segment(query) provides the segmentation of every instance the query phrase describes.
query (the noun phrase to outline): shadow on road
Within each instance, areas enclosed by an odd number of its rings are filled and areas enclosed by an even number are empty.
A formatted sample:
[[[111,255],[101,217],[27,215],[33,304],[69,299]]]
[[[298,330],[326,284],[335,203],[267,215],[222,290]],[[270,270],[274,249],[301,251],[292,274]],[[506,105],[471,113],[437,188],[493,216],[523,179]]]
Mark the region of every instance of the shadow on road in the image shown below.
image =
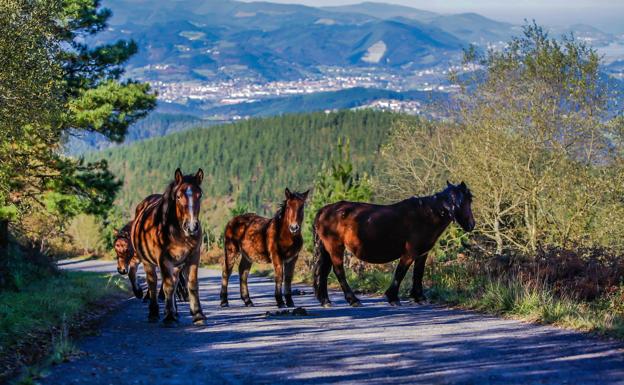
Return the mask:
[[[326,310],[319,307],[309,288],[303,288],[308,294],[295,297],[296,304],[307,308],[311,316],[266,317],[265,312],[274,310],[273,282],[262,278],[251,278],[250,291],[257,308],[244,308],[239,298],[237,277],[233,276],[230,285],[230,308],[219,309],[220,273],[205,272],[200,281],[201,301],[208,319],[206,327],[191,326],[187,304],[180,304],[180,314],[185,314],[178,328],[170,329],[146,322],[147,307],[138,300],[129,300],[122,310],[110,317],[100,336],[84,339],[80,348],[89,354],[76,361],[59,365],[43,383],[69,383],[89,378],[90,383],[184,384],[189,383],[294,383],[413,384],[417,383],[514,384],[536,383],[543,384],[602,384],[621,383],[624,376],[624,361],[620,343],[601,341],[582,334],[430,305],[390,307],[380,298],[363,297],[364,308],[349,308],[340,293],[331,293],[335,306]]]

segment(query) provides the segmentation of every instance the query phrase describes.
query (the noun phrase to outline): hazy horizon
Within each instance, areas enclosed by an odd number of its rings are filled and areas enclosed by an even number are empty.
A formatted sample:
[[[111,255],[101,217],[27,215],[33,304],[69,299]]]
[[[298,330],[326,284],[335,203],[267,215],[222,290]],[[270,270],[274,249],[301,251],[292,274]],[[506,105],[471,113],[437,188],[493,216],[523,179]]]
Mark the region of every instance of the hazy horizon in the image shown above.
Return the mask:
[[[528,0],[521,3],[504,3],[494,0],[482,0],[474,1],[458,0],[454,1],[432,0],[371,0],[375,2],[397,4],[434,12],[445,13],[452,13],[475,12],[497,20],[518,24],[522,24],[524,20],[535,20],[540,24],[555,26],[566,26],[576,24],[588,24],[610,33],[624,33],[624,1],[618,2],[606,0],[569,0],[555,0],[547,2],[532,0]],[[356,4],[364,1],[354,0],[268,0],[270,2],[289,4],[300,4],[317,7]],[[242,0],[247,2],[267,0]]]

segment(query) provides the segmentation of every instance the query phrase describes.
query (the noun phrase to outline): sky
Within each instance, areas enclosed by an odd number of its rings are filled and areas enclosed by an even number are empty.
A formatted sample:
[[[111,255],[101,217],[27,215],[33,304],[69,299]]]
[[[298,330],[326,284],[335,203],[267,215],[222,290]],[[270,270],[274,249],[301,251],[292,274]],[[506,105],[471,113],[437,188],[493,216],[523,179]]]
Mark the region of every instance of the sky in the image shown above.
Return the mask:
[[[555,26],[565,26],[580,23],[591,25],[612,33],[624,33],[624,0],[522,0],[518,1],[496,0],[369,0],[371,1],[399,4],[421,9],[442,13],[475,12],[494,19],[522,25],[524,19],[530,20],[534,19],[540,24],[545,24]],[[311,6],[331,6],[357,3],[365,0],[268,0],[269,2],[305,4]]]

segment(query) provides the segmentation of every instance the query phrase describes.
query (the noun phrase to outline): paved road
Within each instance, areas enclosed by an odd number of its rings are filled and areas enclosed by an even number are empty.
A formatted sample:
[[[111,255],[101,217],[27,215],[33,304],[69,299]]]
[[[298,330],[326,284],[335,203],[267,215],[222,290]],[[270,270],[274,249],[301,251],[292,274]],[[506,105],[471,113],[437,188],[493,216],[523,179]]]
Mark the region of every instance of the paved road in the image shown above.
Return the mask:
[[[78,345],[87,354],[71,362],[58,365],[42,380],[42,384],[175,384],[250,383],[273,384],[287,383],[404,384],[624,384],[624,353],[622,344],[598,340],[582,334],[431,305],[389,307],[380,298],[362,297],[364,308],[349,308],[339,292],[331,293],[334,308],[319,308],[309,288],[300,286],[307,294],[295,298],[295,302],[306,307],[312,315],[307,317],[266,317],[266,311],[274,311],[271,282],[263,278],[251,278],[250,291],[257,307],[245,309],[238,298],[232,298],[228,309],[218,308],[219,271],[202,269],[200,292],[208,322],[204,327],[192,326],[186,303],[180,309],[185,315],[177,328],[171,329],[147,322],[147,307],[138,300],[130,299],[117,311],[105,319],[99,336],[86,337]],[[114,272],[114,265],[108,262],[89,261],[65,264],[64,268]],[[237,293],[238,281],[234,276],[230,293]]]

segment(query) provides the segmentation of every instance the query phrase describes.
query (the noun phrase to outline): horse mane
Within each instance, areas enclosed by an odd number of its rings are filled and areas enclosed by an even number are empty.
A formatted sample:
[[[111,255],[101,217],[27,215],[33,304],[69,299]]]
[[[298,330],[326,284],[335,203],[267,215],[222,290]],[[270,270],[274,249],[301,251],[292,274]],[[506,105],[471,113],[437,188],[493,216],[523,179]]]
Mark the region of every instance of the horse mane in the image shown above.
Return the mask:
[[[447,217],[451,216],[451,212],[452,206],[458,205],[451,193],[452,186],[448,186],[443,190],[438,192],[432,195],[420,197],[413,196],[416,200],[424,203],[442,217]],[[463,195],[463,199],[472,198],[472,194],[469,189],[466,188],[466,190],[461,192]]]
[[[117,234],[115,238],[118,239],[122,238],[126,239],[130,239],[130,234],[131,230],[132,222],[130,222],[125,225],[119,230],[118,230]]]
[[[162,224],[167,223],[170,214],[171,208],[173,205],[173,191],[176,184],[175,181],[171,181],[163,193],[162,198],[158,205],[158,216]]]

